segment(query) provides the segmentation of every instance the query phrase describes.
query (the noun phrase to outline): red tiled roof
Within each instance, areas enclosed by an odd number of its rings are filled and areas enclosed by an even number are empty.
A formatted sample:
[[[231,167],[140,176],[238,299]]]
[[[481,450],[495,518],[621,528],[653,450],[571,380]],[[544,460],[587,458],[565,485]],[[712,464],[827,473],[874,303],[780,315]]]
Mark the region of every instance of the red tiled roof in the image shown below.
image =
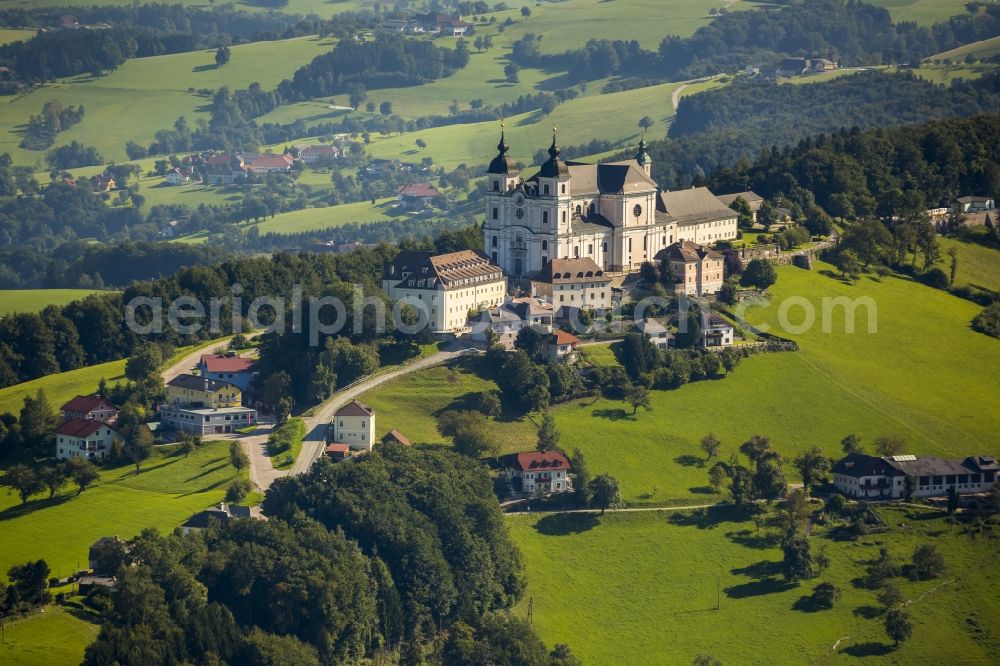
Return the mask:
[[[326,454],[335,453],[345,453],[349,452],[350,448],[348,444],[344,443],[330,443],[325,449]]]
[[[419,183],[412,183],[400,187],[398,191],[398,196],[425,197],[432,198],[440,195],[439,190],[429,183],[423,182]]]
[[[531,451],[512,454],[505,457],[504,462],[507,467],[521,471],[569,470],[571,466],[566,456],[557,451],[549,451],[543,452]]]
[[[355,400],[338,410],[335,414],[337,416],[372,416],[374,413],[371,408]]]
[[[56,431],[59,434],[68,436],[85,438],[104,427],[114,429],[110,425],[101,421],[93,419],[86,419],[74,418],[65,422],[58,427]]]
[[[236,356],[228,357],[215,354],[206,354],[201,357],[201,364],[204,365],[208,372],[225,372],[232,373],[249,371],[252,367],[254,363],[253,359]]]
[[[558,345],[570,344],[575,345],[581,342],[581,339],[563,330],[556,330],[553,334],[553,342]]]
[[[67,411],[83,413],[88,413],[95,410],[100,410],[117,409],[103,398],[99,396],[85,396],[77,395],[61,407],[61,411]]]
[[[229,155],[223,154],[217,154],[210,157],[206,160],[206,164],[212,166],[227,166],[230,164],[231,158]]]
[[[263,154],[251,161],[252,168],[285,168],[290,166],[293,160],[289,155]]]

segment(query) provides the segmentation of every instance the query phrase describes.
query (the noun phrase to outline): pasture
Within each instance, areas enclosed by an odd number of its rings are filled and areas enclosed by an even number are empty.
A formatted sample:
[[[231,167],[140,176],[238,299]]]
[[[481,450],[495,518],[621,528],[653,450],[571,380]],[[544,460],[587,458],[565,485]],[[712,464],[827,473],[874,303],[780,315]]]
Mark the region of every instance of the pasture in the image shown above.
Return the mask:
[[[78,495],[76,487],[69,484],[51,499],[45,494],[34,496],[23,506],[15,493],[0,492],[0,518],[4,539],[0,552],[0,572],[5,573],[12,565],[39,558],[45,559],[55,576],[63,577],[87,565],[88,546],[102,536],[115,535],[128,539],[149,527],[169,533],[193,514],[222,500],[227,486],[237,475],[229,460],[228,441],[213,441],[205,443],[186,458],[178,454],[172,446],[155,447],[153,455],[143,463],[139,476],[131,465],[102,470],[100,482]]]
[[[888,9],[894,22],[913,21],[920,25],[929,26],[935,23],[946,20],[950,17],[965,13],[965,7],[968,3],[964,0],[871,0],[867,3]]]
[[[969,285],[996,291],[1000,291],[1000,251],[977,243],[957,238],[940,238],[942,257],[938,265],[947,274],[950,270],[950,258],[947,253],[952,248],[956,248],[958,252],[958,260],[955,283],[956,286]]]
[[[91,289],[33,289],[15,290],[0,290],[0,316],[17,312],[38,312],[51,305],[62,306],[96,292]]]
[[[973,538],[935,513],[895,508],[879,510],[892,530],[853,541],[838,540],[825,528],[814,528],[810,539],[813,555],[824,547],[832,565],[823,575],[797,585],[785,583],[780,572],[782,553],[769,529],[757,530],[752,520],[737,521],[727,508],[702,511],[593,514],[548,514],[510,517],[507,522],[524,558],[528,588],[517,610],[523,617],[531,600],[533,625],[548,645],[565,642],[587,664],[690,664],[698,653],[714,655],[724,663],[810,664],[869,663],[995,663],[1000,650],[1000,602],[992,592],[1000,574],[995,564],[996,528],[991,536]],[[947,572],[941,579],[915,582],[898,577],[914,627],[912,638],[895,650],[884,632],[875,591],[855,585],[882,544],[900,561],[908,562],[917,544],[932,542],[944,553]],[[817,582],[832,581],[844,594],[831,610],[816,610],[807,600]]]
[[[50,666],[54,664],[78,664],[82,661],[86,647],[95,639],[99,631],[99,625],[75,611],[57,606],[50,606],[41,611],[19,620],[6,622],[4,643],[0,643],[0,662],[13,666]]]
[[[57,408],[77,394],[89,394],[95,392],[102,377],[111,384],[124,379],[124,359],[81,368],[36,379],[0,389],[0,413],[9,412],[18,414],[22,406],[24,396],[36,394],[39,389],[43,389],[50,403]]]
[[[994,37],[989,39],[984,40],[965,45],[951,50],[939,53],[929,58],[930,60],[943,59],[961,60],[969,55],[973,55],[976,59],[986,59],[1000,52],[1000,37]]]

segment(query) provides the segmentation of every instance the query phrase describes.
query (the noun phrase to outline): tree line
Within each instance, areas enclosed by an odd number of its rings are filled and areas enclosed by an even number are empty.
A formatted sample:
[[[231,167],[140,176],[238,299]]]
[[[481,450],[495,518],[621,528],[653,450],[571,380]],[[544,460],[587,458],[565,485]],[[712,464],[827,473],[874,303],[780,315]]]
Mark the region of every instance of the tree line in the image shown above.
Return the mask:
[[[19,145],[23,148],[30,150],[43,150],[49,147],[54,143],[56,134],[78,123],[83,119],[84,109],[82,105],[76,107],[72,106],[64,107],[59,100],[51,100],[46,102],[39,114],[31,116],[23,133],[23,137]]]
[[[507,612],[524,591],[521,557],[510,539],[484,467],[455,453],[388,445],[347,466],[320,461],[305,475],[276,481],[264,499],[269,521],[232,520],[195,534],[163,537],[150,530],[109,552],[104,567],[118,572],[119,592],[106,602],[101,633],[85,654],[84,664],[205,662],[322,664],[389,658],[402,664],[430,663],[571,666],[579,663],[565,645],[549,652],[527,624]]]

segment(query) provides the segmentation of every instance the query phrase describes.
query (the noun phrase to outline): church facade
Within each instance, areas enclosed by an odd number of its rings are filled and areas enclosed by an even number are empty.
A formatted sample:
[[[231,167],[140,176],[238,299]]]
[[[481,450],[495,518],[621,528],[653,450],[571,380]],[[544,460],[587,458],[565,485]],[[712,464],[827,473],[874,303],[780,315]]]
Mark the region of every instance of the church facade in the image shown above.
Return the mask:
[[[486,219],[484,226],[484,247],[488,256],[514,278],[536,275],[553,259],[592,259],[605,272],[634,272],[674,242],[686,240],[702,244],[737,238],[737,215],[705,188],[662,193],[651,177],[651,162],[643,140],[634,160],[595,164],[562,161],[554,133],[548,159],[535,176],[523,181],[502,133],[497,154],[487,169]]]

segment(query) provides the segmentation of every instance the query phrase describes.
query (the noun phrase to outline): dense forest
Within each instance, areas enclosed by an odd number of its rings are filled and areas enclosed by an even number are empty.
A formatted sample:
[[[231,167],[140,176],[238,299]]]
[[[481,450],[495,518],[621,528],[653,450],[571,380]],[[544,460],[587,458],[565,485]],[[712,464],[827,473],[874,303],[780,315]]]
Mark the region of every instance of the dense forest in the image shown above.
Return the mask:
[[[115,69],[129,58],[185,52],[244,42],[283,39],[312,34],[346,36],[375,24],[377,20],[373,14],[351,13],[338,15],[336,22],[276,12],[250,12],[234,10],[230,4],[215,10],[164,4],[127,6],[73,7],[73,15],[82,25],[101,24],[112,27],[106,29],[52,30],[39,31],[33,39],[0,46],[0,63],[10,68],[16,80],[28,83],[49,81],[55,78],[87,73],[97,76]],[[49,28],[59,26],[66,13],[62,9],[14,10],[0,11],[0,26]]]
[[[940,119],[990,113],[1000,106],[1000,74],[991,73],[972,81],[956,80],[949,86],[936,85],[906,72],[890,74],[870,70],[820,83],[796,85],[742,80],[722,88],[682,98],[667,141],[649,144],[657,181],[665,188],[685,187],[720,167],[732,166],[740,161],[751,161],[763,150],[772,146],[793,145],[804,138],[851,128],[891,127]]]
[[[572,666],[579,663],[564,645],[549,653],[527,624],[507,612],[523,591],[520,556],[509,537],[486,469],[477,462],[452,452],[387,445],[350,465],[333,465],[323,459],[304,475],[275,482],[264,502],[269,521],[237,520],[192,535],[163,537],[149,530],[129,542],[103,565],[118,572],[121,590],[111,598],[99,637],[87,650],[84,665],[99,666],[121,663],[163,664],[172,663],[315,664],[356,663],[368,657],[404,664],[436,663],[535,666]]]
[[[910,23],[893,24],[888,10],[853,0],[814,0],[777,8],[725,13],[687,38],[667,36],[655,52],[643,50],[636,41],[590,40],[583,48],[555,55],[542,54],[540,48],[543,35],[528,34],[513,44],[510,59],[517,65],[569,71],[570,81],[593,80],[614,76],[663,80],[682,80],[725,72],[735,72],[749,65],[772,68],[783,56],[824,57],[847,66],[892,63],[915,63],[930,55],[1000,34],[1000,7],[986,5],[982,11],[976,6],[976,14],[958,16],[929,28]]]

